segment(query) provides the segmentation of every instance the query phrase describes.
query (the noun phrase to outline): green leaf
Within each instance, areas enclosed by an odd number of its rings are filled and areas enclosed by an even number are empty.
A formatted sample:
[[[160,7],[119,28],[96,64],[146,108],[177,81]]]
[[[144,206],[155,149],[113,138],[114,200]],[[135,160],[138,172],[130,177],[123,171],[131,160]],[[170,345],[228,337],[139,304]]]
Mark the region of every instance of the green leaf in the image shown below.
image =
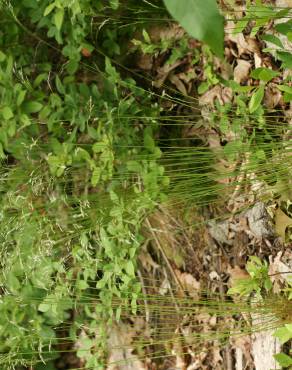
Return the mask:
[[[284,368],[289,366],[292,365],[292,358],[289,356],[283,353],[278,353],[280,354],[275,354],[274,357],[279,364],[280,366],[284,367]]]
[[[253,94],[250,100],[249,105],[249,109],[250,113],[254,113],[259,107],[260,106],[264,96],[264,86],[260,86]]]
[[[17,97],[16,104],[18,106],[20,106],[23,102],[27,92],[26,90],[21,90],[18,95]]]
[[[292,338],[292,332],[285,327],[280,327],[282,328],[278,328],[274,333],[273,336],[277,337],[280,341],[282,345]]]
[[[0,50],[0,62],[2,62],[6,59],[6,55]]]
[[[46,303],[41,303],[38,308],[39,311],[44,313],[45,312],[49,311],[49,310],[51,307],[51,305]]]
[[[74,73],[78,70],[79,64],[77,60],[71,60],[67,63],[69,64],[66,64],[66,68],[67,72],[71,75],[76,74]]]
[[[46,16],[50,14],[52,10],[56,7],[56,3],[54,2],[50,4],[46,7],[43,15]]]
[[[92,174],[91,181],[92,186],[96,186],[99,182],[101,175],[101,171],[99,167],[95,167]]]
[[[0,143],[0,159],[4,159],[5,158],[5,154],[3,150],[3,146],[1,142]]]
[[[282,34],[286,35],[290,32],[292,31],[292,23],[290,19],[289,21],[288,21],[284,23],[280,23],[276,25],[275,26],[276,31]]]
[[[292,87],[285,85],[277,85],[277,88],[281,91],[285,92],[289,94],[292,94]]]
[[[65,94],[65,90],[63,85],[58,75],[56,77],[55,84],[56,82],[56,87],[59,93],[61,94]]]
[[[127,261],[127,262],[125,266],[125,270],[127,273],[129,275],[134,277],[135,275],[135,268],[133,263],[132,260],[131,260]]]
[[[110,0],[110,5],[112,9],[117,10],[119,6],[119,0]]]
[[[279,75],[279,72],[273,71],[272,69],[261,67],[259,67],[252,71],[250,75],[252,78],[262,80],[260,81],[268,82],[274,78],[275,77]]]
[[[292,54],[288,52],[280,51],[278,51],[277,54],[278,58],[282,61],[282,68],[292,69]]]
[[[273,35],[270,34],[266,34],[262,36],[261,39],[265,41],[269,42],[281,48],[285,48],[284,47],[280,39],[277,37]]]
[[[54,17],[54,21],[56,28],[60,31],[62,27],[64,16],[64,9],[62,8],[60,9],[59,9],[55,12]]]
[[[7,107],[2,108],[1,112],[4,119],[7,120],[11,119],[14,115],[12,110],[10,109],[12,108],[5,106]]]
[[[36,113],[40,111],[42,109],[43,105],[40,103],[36,101],[31,101],[23,104],[23,111],[28,114],[31,113]]]
[[[209,87],[209,83],[207,82],[202,82],[198,87],[198,94],[202,95],[203,94],[207,91]]]
[[[224,25],[224,19],[219,12],[216,0],[163,0],[167,9],[174,19],[179,22],[184,29],[193,37],[208,44],[217,56],[223,57]]]

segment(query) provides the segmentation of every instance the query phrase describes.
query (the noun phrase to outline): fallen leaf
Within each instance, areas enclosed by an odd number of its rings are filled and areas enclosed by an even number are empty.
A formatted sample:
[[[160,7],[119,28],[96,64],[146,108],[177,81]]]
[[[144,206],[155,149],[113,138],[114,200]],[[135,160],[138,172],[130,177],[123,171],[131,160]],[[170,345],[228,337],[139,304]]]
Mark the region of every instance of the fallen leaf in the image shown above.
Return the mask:
[[[177,88],[182,94],[186,96],[188,95],[187,92],[186,88],[184,84],[177,75],[171,74],[173,75],[170,75],[169,79]]]
[[[236,266],[233,268],[230,266],[228,266],[227,271],[229,273],[230,277],[228,281],[228,285],[229,287],[233,287],[239,280],[241,280],[249,278],[249,274],[245,271],[247,270],[242,269],[238,266]]]
[[[221,105],[223,105],[231,101],[232,97],[232,89],[226,87],[222,88],[223,87],[219,85],[215,85],[212,89],[209,90],[199,98],[199,104],[202,105],[211,105],[213,108],[215,100],[218,99]]]
[[[269,272],[270,278],[273,284],[273,290],[276,294],[280,292],[283,287],[283,285],[286,281],[291,280],[292,274],[287,274],[287,272],[291,271],[291,267],[283,262],[283,253],[282,251],[278,252],[278,253],[274,259],[270,255],[269,262]],[[291,263],[292,263],[292,259],[290,258]]]
[[[270,83],[267,87],[265,91],[265,95],[264,102],[267,108],[272,109],[277,106],[280,102],[282,97],[282,95],[278,88],[276,84]]]
[[[176,268],[175,273],[183,287],[189,292],[190,296],[195,297],[193,298],[198,298],[198,292],[200,289],[200,282],[197,281],[191,274],[187,273],[182,273],[177,269]]]
[[[251,66],[250,62],[240,59],[238,59],[237,64],[237,65],[234,70],[234,80],[239,84],[246,81],[248,79],[250,68],[251,70]]]
[[[109,352],[107,370],[146,370],[146,368],[143,364],[139,359],[137,355],[133,353],[135,349],[131,347],[132,341],[133,332],[131,332],[130,327],[124,324],[120,323],[120,324],[112,327],[109,334],[108,343],[108,354]]]
[[[292,218],[288,217],[280,208],[278,208],[275,213],[275,230],[277,234],[281,237],[284,242],[285,240],[285,234],[287,227],[292,226]]]

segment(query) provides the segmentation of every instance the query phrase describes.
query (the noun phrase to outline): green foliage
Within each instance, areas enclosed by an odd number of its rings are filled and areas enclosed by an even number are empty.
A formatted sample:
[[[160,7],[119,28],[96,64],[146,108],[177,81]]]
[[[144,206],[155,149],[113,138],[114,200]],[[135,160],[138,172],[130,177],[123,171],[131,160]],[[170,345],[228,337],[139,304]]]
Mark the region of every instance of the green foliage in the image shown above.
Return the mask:
[[[254,292],[258,295],[265,294],[270,291],[272,287],[272,283],[268,274],[268,263],[265,261],[261,261],[257,256],[251,256],[248,261],[246,265],[246,269],[250,276],[249,278],[245,279],[238,279],[233,287],[229,289],[228,293],[232,295],[234,294],[238,294],[242,296],[249,295]]]
[[[220,15],[217,4],[215,0],[200,1],[192,0],[185,0],[184,2],[177,0],[164,0],[164,3],[167,9],[174,19],[178,21],[185,30],[193,37],[208,44],[217,56],[223,57],[223,48],[224,34],[223,23],[224,19],[222,15]]]

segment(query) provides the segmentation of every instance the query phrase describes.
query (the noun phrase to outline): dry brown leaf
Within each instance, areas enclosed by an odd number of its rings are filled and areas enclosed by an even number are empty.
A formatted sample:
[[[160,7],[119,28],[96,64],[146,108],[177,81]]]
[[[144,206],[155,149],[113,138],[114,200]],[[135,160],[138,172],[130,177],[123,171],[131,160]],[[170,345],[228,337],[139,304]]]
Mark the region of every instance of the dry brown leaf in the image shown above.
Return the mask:
[[[139,359],[137,355],[133,354],[133,348],[131,348],[132,337],[133,333],[127,325],[121,323],[121,324],[111,327],[108,340],[108,352],[109,354],[108,359],[108,363],[107,370],[146,370],[146,368],[142,362]]]
[[[233,348],[234,348],[241,351],[236,351],[238,356],[238,360],[240,361],[240,353],[245,357],[246,361],[246,365],[251,365],[253,362],[251,355],[251,340],[250,336],[246,335],[244,336],[239,336],[237,337],[235,336],[231,338],[230,342]],[[239,366],[236,368],[239,369]]]
[[[197,298],[198,298],[198,293],[200,289],[200,282],[197,281],[191,274],[187,273],[182,273],[177,269],[176,268],[175,273],[179,280],[181,284],[189,293],[192,297]]]
[[[230,276],[229,283],[228,281],[229,286],[234,286],[234,283],[238,280],[246,279],[249,278],[249,274],[247,273],[245,269],[241,269],[239,266],[235,266],[233,269],[230,265],[227,269],[227,273],[228,272]]]
[[[143,70],[148,71],[152,69],[153,65],[153,59],[152,55],[148,54],[140,54],[138,58],[136,63],[138,68],[142,69]]]
[[[156,269],[160,266],[155,262],[154,261],[151,256],[147,251],[141,250],[138,257],[140,261],[141,262],[144,269],[148,272],[152,271],[150,270],[152,269]]]
[[[267,87],[265,91],[265,95],[264,102],[267,107],[267,108],[272,109],[277,106],[280,102],[282,97],[282,95],[276,84],[270,83]]]
[[[229,40],[236,44],[238,52],[238,57],[245,53],[249,53],[249,46],[245,39],[244,35],[241,33],[232,34],[231,32],[227,32],[227,40]],[[233,29],[236,27],[234,23],[235,22],[229,21],[231,22],[227,22],[226,29]]]
[[[170,40],[170,39],[174,40],[178,40],[184,37],[185,33],[184,29],[174,22],[171,26],[167,26],[163,25],[164,26],[158,25],[154,26],[147,30],[151,40],[155,43],[159,42],[161,40]]]
[[[292,218],[288,217],[280,208],[278,208],[275,213],[275,230],[277,234],[281,237],[284,242],[285,240],[285,232],[288,226],[292,226]]]
[[[284,264],[281,260],[283,252],[279,252],[274,259],[273,261],[271,256],[270,258],[269,271],[270,278],[273,284],[273,289],[274,293],[279,293],[286,279],[289,275],[291,279],[292,274],[287,274],[288,276],[284,276],[287,275],[285,274],[281,274],[281,272],[285,272],[289,271],[289,267]]]
[[[240,59],[237,60],[237,65],[234,70],[234,80],[239,84],[246,81],[248,79],[250,68],[251,70],[251,66],[250,62]]]
[[[254,54],[254,62],[255,68],[263,67],[262,66],[262,58],[256,54]]]
[[[199,104],[202,105],[211,105],[213,108],[214,106],[215,99],[218,99],[221,105],[223,105],[231,101],[232,97],[232,89],[227,87],[223,88],[222,86],[218,85],[217,85],[213,87],[213,88],[209,90],[199,98]]]
[[[168,76],[170,72],[183,63],[185,62],[181,60],[179,60],[172,64],[165,64],[161,67],[157,68],[157,77],[153,84],[154,87],[159,88],[163,85]]]
[[[177,88],[182,94],[186,96],[188,95],[187,92],[186,88],[184,84],[177,75],[172,74],[169,78],[169,79]]]

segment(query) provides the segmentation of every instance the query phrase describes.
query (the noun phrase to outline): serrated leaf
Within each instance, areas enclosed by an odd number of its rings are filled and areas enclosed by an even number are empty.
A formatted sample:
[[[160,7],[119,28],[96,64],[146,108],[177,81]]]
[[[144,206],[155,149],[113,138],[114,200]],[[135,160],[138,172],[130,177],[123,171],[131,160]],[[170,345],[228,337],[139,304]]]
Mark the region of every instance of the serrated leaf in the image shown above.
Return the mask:
[[[206,1],[198,0],[163,0],[167,9],[174,19],[179,22],[184,29],[193,37],[208,44],[217,56],[223,57],[224,25],[224,18],[219,12],[216,0],[204,0]]]
[[[250,100],[249,105],[249,111],[250,113],[254,113],[259,107],[260,106],[264,96],[264,86],[260,86],[253,94]]]
[[[59,9],[55,12],[54,17],[54,23],[57,29],[60,31],[62,27],[64,16],[64,9],[62,8],[60,9]]]

